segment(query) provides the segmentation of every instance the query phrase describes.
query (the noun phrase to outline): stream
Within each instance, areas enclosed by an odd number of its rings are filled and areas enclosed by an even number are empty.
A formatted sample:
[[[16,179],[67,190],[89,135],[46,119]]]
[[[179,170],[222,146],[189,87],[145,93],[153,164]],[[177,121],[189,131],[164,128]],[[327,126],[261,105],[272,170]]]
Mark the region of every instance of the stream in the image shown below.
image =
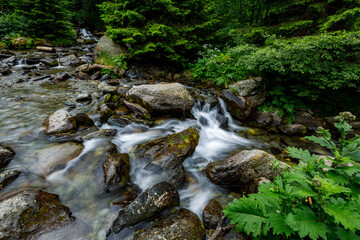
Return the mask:
[[[163,119],[151,127],[144,124],[132,123],[124,127],[105,124],[101,125],[97,111],[97,101],[101,96],[94,80],[82,80],[72,77],[63,81],[55,81],[56,77],[74,70],[75,66],[62,64],[60,59],[73,54],[84,63],[92,63],[96,43],[65,48],[56,48],[56,53],[38,53],[34,50],[12,51],[13,56],[10,75],[0,77],[0,142],[11,146],[16,152],[15,157],[6,168],[0,169],[0,173],[5,171],[18,170],[22,171],[21,176],[0,192],[0,198],[4,194],[21,189],[39,189],[59,195],[61,203],[69,207],[76,221],[65,228],[42,235],[40,239],[105,239],[106,234],[120,207],[111,204],[125,193],[134,191],[138,193],[161,181],[159,177],[144,169],[144,165],[131,161],[131,184],[116,191],[104,192],[102,188],[103,174],[101,164],[103,150],[111,143],[115,144],[120,153],[127,153],[131,156],[135,147],[139,144],[193,127],[198,131],[200,136],[199,143],[191,157],[187,158],[183,164],[188,176],[186,186],[179,190],[182,207],[187,208],[202,218],[202,211],[211,198],[219,194],[229,195],[228,191],[211,183],[206,176],[204,169],[208,163],[219,160],[246,149],[260,149],[279,156],[286,146],[304,146],[299,138],[282,136],[277,133],[242,125],[231,117],[226,108],[226,104],[220,99],[214,104],[199,99],[191,111],[193,118],[177,119]],[[41,151],[62,143],[46,137],[40,132],[42,121],[49,114],[61,108],[68,109],[73,115],[83,111],[96,121],[96,125],[101,129],[117,129],[115,137],[105,138],[98,137],[84,140],[82,152],[61,169],[47,176],[36,174]],[[145,82],[130,73],[122,82],[123,86],[129,87]],[[78,94],[90,94],[94,98],[91,103],[76,102]],[[188,85],[188,90],[192,93],[211,94],[211,92]],[[56,59],[57,63],[50,67],[44,65],[39,59],[47,58]],[[135,226],[124,232],[121,239],[126,239],[137,230]],[[85,40],[92,35],[86,31],[81,31]],[[212,98],[217,99],[214,93]],[[223,126],[224,119],[227,124]]]

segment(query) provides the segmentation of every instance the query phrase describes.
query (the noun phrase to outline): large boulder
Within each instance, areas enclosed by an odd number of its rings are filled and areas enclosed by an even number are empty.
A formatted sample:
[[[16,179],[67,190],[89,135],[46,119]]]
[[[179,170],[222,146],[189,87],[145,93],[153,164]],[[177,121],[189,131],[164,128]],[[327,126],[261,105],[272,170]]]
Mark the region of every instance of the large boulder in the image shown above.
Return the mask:
[[[153,217],[162,212],[163,210],[174,207],[179,205],[180,201],[179,195],[177,190],[169,183],[165,182],[161,182],[147,189],[142,193],[129,205],[119,211],[117,217],[114,221],[111,227],[107,233],[107,236],[118,233],[125,228],[126,228]]]
[[[138,146],[135,151],[136,156],[147,161],[146,169],[150,170],[161,175],[162,180],[172,183],[176,188],[180,188],[184,186],[186,178],[186,173],[182,164],[185,159],[193,154],[199,141],[199,135],[196,129],[190,128],[179,133],[166,136]]]
[[[3,173],[0,174],[0,190],[1,190],[11,183],[19,177],[21,173],[22,172],[17,170],[13,170],[11,171],[10,171]]]
[[[10,196],[1,197],[0,206],[0,239],[21,239],[25,240],[30,239],[38,239],[38,237],[45,233],[53,231],[65,226],[75,220],[70,211],[69,208],[61,204],[58,199],[59,196],[39,190],[25,190]]]
[[[261,150],[245,150],[225,159],[210,163],[206,167],[206,173],[211,182],[218,185],[228,188],[238,188],[242,186],[249,185],[257,181],[261,178],[271,179],[276,176],[276,171],[270,166],[271,162],[275,157]]]
[[[320,127],[326,127],[325,121],[314,117],[311,113],[306,112],[302,111],[294,114],[295,120],[296,123],[304,125],[308,130],[313,131],[318,131],[316,130]]]
[[[206,232],[198,216],[194,213],[186,209],[181,209],[174,212],[161,217],[155,220],[154,224],[147,228],[138,231],[134,237],[134,240],[161,240],[165,239],[178,240],[201,240],[206,238]]]
[[[97,50],[101,53],[105,54],[110,57],[113,57],[121,55],[126,55],[128,54],[128,50],[117,43],[113,41],[113,40],[106,36],[102,36],[99,40],[97,46]]]
[[[227,89],[226,89],[222,91],[221,96],[227,105],[228,110],[231,114],[233,116],[239,120],[243,121],[249,116],[250,112],[250,107],[248,103],[244,97],[238,96],[233,92]]]
[[[0,144],[0,168],[7,166],[14,157],[15,155],[14,149],[13,151],[10,147],[7,146],[4,146]]]
[[[65,110],[61,109],[51,114],[47,117],[43,123],[43,127],[42,129],[46,135],[47,133],[48,135],[61,133],[68,132],[75,129],[76,127],[76,121],[74,117],[68,112]]]
[[[160,114],[164,114],[183,115],[191,110],[195,103],[193,99],[185,87],[179,83],[161,83],[163,84],[142,85],[131,88],[127,94],[129,98],[134,100],[139,103],[144,107],[151,113]]]
[[[240,97],[244,97],[248,103],[250,108],[252,109],[264,103],[266,99],[266,96],[265,85],[261,77],[251,77],[251,78],[244,80],[239,81],[229,86],[229,89],[231,89]]]
[[[38,159],[37,168],[36,172],[41,175],[48,175],[53,172],[65,168],[66,163],[78,156],[79,156],[83,149],[82,145],[78,143],[68,142],[63,143],[43,149],[38,152]]]
[[[71,55],[66,56],[59,59],[61,65],[64,66],[73,66],[71,67],[77,66],[80,62],[76,55],[75,54],[71,54]]]
[[[129,155],[125,153],[126,154],[119,154],[116,149],[112,149],[114,150],[109,151],[107,155],[107,159],[102,165],[102,166],[104,173],[104,178],[105,190],[110,191],[113,186],[118,185],[125,185],[129,180],[130,182],[130,176],[129,174],[130,170],[130,166]]]
[[[302,124],[294,123],[295,124],[291,124],[281,125],[279,128],[281,132],[287,135],[293,136],[296,135],[303,135],[307,132],[307,128],[303,125]]]

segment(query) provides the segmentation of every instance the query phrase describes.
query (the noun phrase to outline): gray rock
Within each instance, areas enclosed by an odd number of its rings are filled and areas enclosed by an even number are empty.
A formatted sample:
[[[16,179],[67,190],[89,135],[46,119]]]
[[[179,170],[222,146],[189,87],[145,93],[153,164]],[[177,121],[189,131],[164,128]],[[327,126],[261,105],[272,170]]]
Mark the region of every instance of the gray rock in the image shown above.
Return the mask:
[[[89,140],[93,138],[99,138],[108,137],[112,137],[116,136],[117,132],[117,130],[115,129],[101,129],[101,130],[88,134],[80,139],[85,140]]]
[[[114,221],[111,227],[107,233],[108,237],[111,233],[115,234],[126,228],[153,217],[165,210],[179,205],[180,201],[178,192],[172,185],[166,182],[161,182],[147,189],[142,193],[129,205],[119,211],[117,217]]]
[[[140,117],[147,119],[148,119],[152,118],[150,117],[150,113],[145,109],[139,105],[137,105],[137,104],[126,101],[124,101],[124,104],[127,108]]]
[[[61,109],[51,114],[47,117],[43,123],[43,126],[41,130],[45,132],[44,133],[49,135],[68,132],[75,129],[76,127],[76,121],[74,117],[70,115],[70,113],[65,110]]]
[[[92,97],[91,94],[85,93],[81,93],[83,94],[79,94],[76,98],[76,101],[79,102],[87,102],[92,101]]]
[[[134,236],[134,240],[162,240],[166,239],[177,240],[203,240],[206,236],[206,232],[198,216],[194,213],[186,209],[181,209],[174,212],[161,217],[155,220],[154,224],[147,228],[137,231],[136,235]]]
[[[65,168],[66,163],[78,156],[79,156],[83,149],[83,145],[76,143],[68,142],[42,149],[38,153],[38,159],[37,168],[36,172],[40,175],[44,175],[44,176],[48,175],[53,172]]]
[[[249,116],[250,112],[250,107],[248,103],[244,97],[238,96],[231,91],[226,89],[227,90],[223,90],[221,96],[227,105],[228,110],[231,114],[233,116],[238,119],[242,121],[246,119]]]
[[[65,206],[60,203],[57,195],[52,194],[38,190],[25,190],[10,196],[2,196],[0,203],[0,239],[17,239],[30,240],[37,239],[42,234],[56,230],[69,224],[75,220],[68,207]]]
[[[204,208],[202,216],[204,225],[206,229],[216,229],[218,223],[224,214],[223,215],[222,211],[224,208],[224,207],[221,203],[221,202],[214,198],[212,199],[211,199],[205,208]]]
[[[274,158],[275,157],[265,152],[260,150],[245,150],[230,157],[225,159],[210,163],[206,167],[206,173],[211,182],[217,185],[220,185],[227,188],[238,188],[244,185],[248,185],[253,183],[257,181],[262,177],[269,179],[271,179],[276,176],[276,171],[272,168],[269,165]]]
[[[295,124],[289,124],[280,126],[279,128],[281,132],[287,135],[292,135],[290,136],[299,135],[303,135],[307,132],[307,128],[303,125],[301,124],[297,124],[297,123]]]
[[[318,131],[316,130],[320,127],[326,127],[326,124],[325,124],[321,121],[317,119],[311,114],[307,112],[302,111],[294,114],[295,120],[296,123],[304,125],[308,130],[313,131]]]
[[[244,97],[249,104],[249,107],[252,109],[264,103],[266,99],[266,96],[265,85],[261,77],[253,77],[246,80],[242,80],[235,83],[229,86],[230,89],[234,89],[234,91],[238,96],[243,97]]]
[[[100,53],[104,53],[110,57],[112,57],[120,55],[126,55],[128,54],[128,50],[124,47],[121,46],[115,42],[111,39],[106,36],[102,36],[99,40],[97,45],[97,49]]]
[[[10,68],[11,67],[9,67],[5,65],[6,66],[2,66],[0,70],[1,75],[4,76],[10,75],[12,72]]]
[[[73,77],[74,76],[70,73],[64,72],[66,73],[59,73],[55,76],[54,81],[65,81]]]
[[[267,112],[258,112],[256,115],[256,122],[263,126],[269,126],[273,121],[273,117],[271,113]]]
[[[111,94],[117,94],[117,90],[116,87],[114,87],[104,82],[100,82],[97,87],[98,87],[99,90],[104,94],[110,93]]]
[[[14,149],[13,151],[10,147],[7,146],[4,146],[0,144],[0,168],[7,166],[14,157],[15,155]]]
[[[62,66],[70,66],[74,67],[78,65],[79,64],[79,60],[75,54],[71,54],[71,55],[66,56],[59,59],[60,62]]]
[[[166,83],[162,84],[146,85],[135,86],[127,92],[127,96],[141,104],[144,107],[151,113],[164,114],[170,114],[179,115],[184,114],[190,111],[195,104],[194,100],[189,93],[185,87],[179,83]]]
[[[107,191],[111,191],[113,186],[117,185],[120,186],[125,186],[130,180],[130,176],[129,174],[130,170],[130,166],[129,155],[125,153],[123,154],[119,154],[115,148],[114,150],[109,152],[107,155],[107,159],[102,165],[102,166],[104,173],[104,178],[105,190]]]
[[[186,178],[186,173],[182,164],[183,161],[188,157],[192,155],[195,150],[199,140],[199,135],[196,129],[190,128],[179,133],[153,140],[148,143],[139,145],[136,149],[134,153],[139,159],[145,159],[149,162],[145,168],[152,171],[156,174],[160,174],[162,179],[173,184],[176,188],[180,188],[184,186]]]
[[[108,124],[113,126],[124,127],[130,124],[131,122],[127,117],[117,116],[113,116],[109,118],[107,122]]]
[[[46,66],[53,67],[58,66],[58,61],[55,59],[53,59],[49,57],[44,57],[46,58],[43,58],[39,61],[42,63],[46,65]]]
[[[21,171],[15,170],[11,171],[10,171],[3,173],[0,174],[0,191],[12,182],[18,178],[21,173]]]

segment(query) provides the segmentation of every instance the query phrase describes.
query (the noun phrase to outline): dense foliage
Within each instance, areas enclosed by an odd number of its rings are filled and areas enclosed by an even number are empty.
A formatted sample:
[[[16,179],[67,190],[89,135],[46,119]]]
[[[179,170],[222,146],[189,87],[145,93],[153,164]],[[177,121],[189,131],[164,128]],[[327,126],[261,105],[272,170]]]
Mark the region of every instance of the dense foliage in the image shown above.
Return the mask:
[[[99,6],[103,12],[102,19],[107,25],[107,34],[116,41],[129,47],[130,53],[130,58],[147,59],[155,59],[177,63],[181,63],[186,62],[195,57],[200,45],[209,35],[209,31],[212,26],[212,22],[207,20],[204,10],[204,5],[202,0],[177,0],[157,1],[135,0],[118,0],[104,3]]]
[[[274,239],[274,235],[278,239],[302,239],[307,238],[314,239],[360,239],[360,211],[358,207],[360,203],[359,195],[360,191],[360,135],[346,141],[346,135],[353,128],[346,122],[356,119],[351,113],[345,112],[339,115],[335,127],[339,130],[340,136],[338,143],[332,140],[329,130],[319,129],[320,137],[312,136],[307,139],[331,150],[333,156],[321,157],[315,155],[306,150],[289,147],[288,150],[291,157],[299,159],[299,165],[279,171],[279,176],[273,181],[269,183],[261,183],[258,193],[250,194],[234,201],[223,212],[232,219],[232,223],[236,225],[237,229],[260,239]],[[274,163],[279,168],[279,162]]]

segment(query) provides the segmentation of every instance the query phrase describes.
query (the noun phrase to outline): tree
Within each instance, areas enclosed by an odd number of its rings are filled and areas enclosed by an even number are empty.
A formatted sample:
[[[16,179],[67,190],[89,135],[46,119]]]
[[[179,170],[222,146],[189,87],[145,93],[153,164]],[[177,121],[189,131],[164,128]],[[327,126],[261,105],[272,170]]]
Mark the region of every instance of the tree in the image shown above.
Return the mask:
[[[210,37],[209,30],[213,27],[213,22],[209,21],[204,11],[204,2],[201,0],[117,0],[105,2],[99,5],[102,12],[102,19],[107,25],[107,29],[106,34],[116,41],[124,45],[128,46],[131,58],[146,59],[155,59],[163,61],[181,62],[185,63],[194,58],[199,48],[203,43],[205,39]]]

